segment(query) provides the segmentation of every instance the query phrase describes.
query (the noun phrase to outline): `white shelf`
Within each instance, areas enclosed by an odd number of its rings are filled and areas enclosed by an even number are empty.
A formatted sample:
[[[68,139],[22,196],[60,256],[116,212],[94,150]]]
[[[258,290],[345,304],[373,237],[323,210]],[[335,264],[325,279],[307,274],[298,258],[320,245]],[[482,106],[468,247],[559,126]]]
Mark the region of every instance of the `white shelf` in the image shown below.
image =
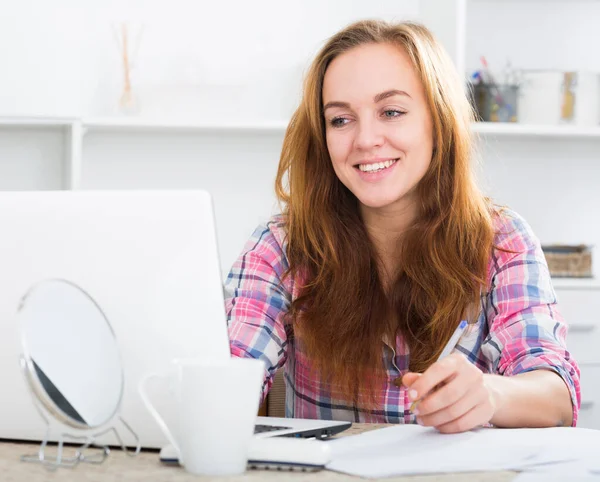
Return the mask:
[[[587,289],[600,290],[600,279],[594,278],[553,278],[552,281],[554,288],[567,289]]]
[[[0,117],[0,126],[9,127],[13,126],[20,127],[20,126],[25,127],[69,127],[77,120],[73,118],[49,117]]]
[[[254,133],[275,133],[282,134],[286,130],[288,123],[284,120],[277,121],[241,122],[236,123],[218,122],[210,123],[205,121],[183,120],[148,119],[132,117],[78,118],[26,117],[0,117],[0,126],[5,127],[17,126],[26,127],[43,127],[47,126],[70,127],[76,122],[81,122],[83,127],[92,130],[110,132],[125,132],[164,131],[168,132],[187,131]],[[600,126],[583,127],[566,125],[526,125],[515,123],[501,123],[477,122],[472,125],[473,132],[483,135],[489,135],[523,137],[595,138],[600,139]]]
[[[522,137],[549,137],[572,138],[596,138],[600,139],[600,126],[583,127],[567,125],[527,125],[515,123],[506,123],[478,122],[473,124],[473,132],[485,135],[515,136]]]
[[[600,0],[470,0],[476,3],[498,3],[502,1],[504,2],[519,3],[546,3],[550,2],[555,3],[596,3]]]
[[[82,123],[84,128],[99,131],[130,131],[134,132],[155,131],[165,131],[169,132],[186,131],[226,132],[249,133],[283,133],[287,127],[287,121],[255,122],[233,123],[217,122],[213,123],[193,121],[164,121],[166,120],[135,118],[83,118]]]

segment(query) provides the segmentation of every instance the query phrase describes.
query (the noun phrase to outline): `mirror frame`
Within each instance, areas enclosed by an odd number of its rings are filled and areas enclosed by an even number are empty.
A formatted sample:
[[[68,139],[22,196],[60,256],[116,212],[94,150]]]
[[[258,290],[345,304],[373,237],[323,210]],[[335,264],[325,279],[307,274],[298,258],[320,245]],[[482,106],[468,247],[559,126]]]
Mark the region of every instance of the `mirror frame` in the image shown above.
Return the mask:
[[[20,321],[22,356],[22,366],[27,382],[32,393],[49,414],[61,423],[70,427],[83,431],[95,432],[112,423],[119,413],[123,399],[125,386],[124,379],[124,371],[120,352],[118,349],[119,364],[120,368],[119,372],[121,379],[118,401],[110,416],[100,424],[92,426],[85,424],[73,419],[60,408],[51,398],[46,391],[33,365],[33,359],[29,350],[22,321]],[[39,287],[48,282],[57,282],[65,284],[78,291],[92,303],[101,315],[109,330],[116,344],[118,344],[115,332],[106,315],[99,305],[89,293],[74,282],[60,278],[47,278],[37,282],[30,287],[20,299],[16,314],[17,318],[26,304],[27,300]]]

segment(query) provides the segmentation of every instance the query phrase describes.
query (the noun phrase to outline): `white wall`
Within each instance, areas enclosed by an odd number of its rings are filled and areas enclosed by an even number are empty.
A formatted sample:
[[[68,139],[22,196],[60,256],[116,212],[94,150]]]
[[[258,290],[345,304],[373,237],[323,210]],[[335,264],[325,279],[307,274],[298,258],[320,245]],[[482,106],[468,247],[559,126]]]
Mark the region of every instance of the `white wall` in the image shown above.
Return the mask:
[[[509,58],[514,67],[526,69],[546,69],[600,71],[600,57],[595,53],[600,42],[600,30],[597,23],[600,18],[600,2],[585,0],[469,0],[467,18],[466,65],[469,71],[482,67],[478,57],[485,55],[491,68],[497,71],[501,70]]]
[[[80,2],[69,0],[59,0],[48,2],[37,0],[20,0],[16,2],[3,2],[0,17],[0,106],[0,115],[76,115],[82,109],[84,79],[82,69],[86,40],[86,25],[84,21]]]
[[[349,22],[364,17],[399,19],[418,16],[419,0],[379,0],[372,2],[361,0],[306,0],[302,1],[258,0],[251,2],[240,0],[221,1],[189,0],[24,0],[11,3],[0,18],[0,65],[9,66],[0,77],[0,115],[105,115],[114,113],[121,86],[121,64],[110,23],[125,20],[145,25],[132,78],[134,87],[140,95],[143,116],[178,116],[287,118],[295,103],[301,75],[309,60],[327,37]]]
[[[600,140],[570,139],[511,139],[488,137],[482,139],[480,177],[484,191],[500,204],[515,210],[528,221],[543,244],[583,244],[594,245],[594,256],[599,256],[600,234],[600,225],[597,214],[600,210],[600,196],[598,188],[600,181]],[[600,264],[596,260],[594,268],[596,276],[600,275]]]
[[[245,243],[259,223],[267,221],[271,213],[278,211],[275,201],[274,183],[283,134],[190,134],[104,133],[89,132],[86,136],[83,154],[85,161],[82,173],[82,189],[161,189],[196,188],[205,189],[213,194],[222,269],[225,275],[241,251]]]
[[[14,190],[61,189],[63,183],[64,169],[63,161],[65,152],[66,136],[64,128],[59,127],[22,128],[15,126],[10,128],[0,129],[0,190]]]

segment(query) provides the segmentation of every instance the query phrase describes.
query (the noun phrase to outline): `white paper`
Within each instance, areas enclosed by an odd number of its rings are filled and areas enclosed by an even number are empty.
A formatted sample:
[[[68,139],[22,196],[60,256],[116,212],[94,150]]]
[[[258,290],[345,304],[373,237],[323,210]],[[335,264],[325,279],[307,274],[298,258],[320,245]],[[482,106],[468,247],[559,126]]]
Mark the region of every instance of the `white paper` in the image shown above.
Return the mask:
[[[332,462],[326,467],[333,470],[363,477],[384,477],[400,475],[505,470],[534,470],[540,467],[581,461],[587,466],[600,455],[600,431],[583,429],[565,428],[531,429],[481,429],[459,434],[441,434],[434,429],[413,425],[400,425],[368,432],[355,436],[330,441],[333,453]]]
[[[552,477],[560,475],[564,480],[568,480],[572,477],[577,476],[589,476],[592,472],[583,464],[579,461],[571,461],[567,462],[563,462],[539,465],[531,465],[520,469],[528,473],[545,474],[552,476]]]
[[[600,476],[596,475],[582,475],[558,474],[553,474],[542,472],[523,472],[513,479],[513,482],[566,482],[564,481],[573,482],[600,482]]]
[[[539,447],[538,454],[524,464],[514,466],[513,469],[524,470],[537,467],[542,468],[547,465],[549,469],[558,470],[558,466],[570,462],[576,464],[581,468],[591,471],[597,470],[600,466],[598,459],[600,455],[600,431],[596,430],[565,427],[565,428],[494,430],[494,440],[516,438],[519,445],[529,447]]]
[[[543,474],[547,474],[553,476],[560,476],[565,480],[569,480],[573,477],[578,476],[584,476],[595,475],[596,477],[600,477],[600,470],[598,470],[598,462],[586,458],[564,462],[549,463],[538,465],[534,464],[524,465],[517,469],[513,469],[522,472]]]

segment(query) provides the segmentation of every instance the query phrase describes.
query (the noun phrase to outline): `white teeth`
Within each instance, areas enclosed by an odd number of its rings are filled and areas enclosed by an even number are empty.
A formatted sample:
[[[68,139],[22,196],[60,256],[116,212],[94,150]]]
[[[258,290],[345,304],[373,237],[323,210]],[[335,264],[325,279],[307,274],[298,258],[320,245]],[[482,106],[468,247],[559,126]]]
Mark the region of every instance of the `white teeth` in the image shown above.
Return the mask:
[[[383,162],[367,164],[361,164],[358,166],[361,171],[366,172],[373,172],[382,170],[388,168],[392,165],[398,160],[396,159],[392,160],[390,160]]]

